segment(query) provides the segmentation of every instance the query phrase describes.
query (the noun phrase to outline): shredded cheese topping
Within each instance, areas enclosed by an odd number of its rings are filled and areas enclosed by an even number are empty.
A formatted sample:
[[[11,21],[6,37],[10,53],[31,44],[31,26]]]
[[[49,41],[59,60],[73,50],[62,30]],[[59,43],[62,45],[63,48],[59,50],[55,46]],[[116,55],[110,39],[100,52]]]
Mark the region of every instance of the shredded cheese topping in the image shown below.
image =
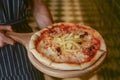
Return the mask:
[[[54,38],[53,43],[56,45],[60,45],[58,46],[62,49],[63,53],[68,53],[80,51],[80,47],[81,48],[79,43],[82,41],[82,40],[79,35],[74,35],[74,33],[69,33],[71,34],[63,34],[62,36],[56,37]]]

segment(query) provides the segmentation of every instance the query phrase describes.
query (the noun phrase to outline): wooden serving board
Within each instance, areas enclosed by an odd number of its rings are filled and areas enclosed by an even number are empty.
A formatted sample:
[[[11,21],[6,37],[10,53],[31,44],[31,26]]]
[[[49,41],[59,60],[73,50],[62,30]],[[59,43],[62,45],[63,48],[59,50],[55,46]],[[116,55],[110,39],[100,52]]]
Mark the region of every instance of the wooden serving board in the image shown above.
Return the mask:
[[[98,60],[100,61],[98,61],[92,66],[86,69],[82,70],[59,70],[51,68],[45,65],[44,65],[37,60],[32,54],[31,51],[30,53],[28,47],[29,41],[31,37],[34,33],[35,32],[31,33],[19,33],[11,32],[7,32],[7,35],[11,38],[18,42],[22,43],[26,48],[28,52],[28,56],[30,61],[34,66],[36,68],[40,71],[47,75],[52,76],[50,77],[55,77],[53,78],[55,79],[51,78],[51,80],[54,80],[57,78],[73,78],[74,77],[85,78],[85,79],[86,80],[86,78],[90,78],[88,77],[89,76],[87,75],[92,76],[97,69],[103,61],[105,59],[106,55],[105,53],[103,56]],[[77,79],[80,80],[82,79]],[[92,79],[95,80],[97,79]]]

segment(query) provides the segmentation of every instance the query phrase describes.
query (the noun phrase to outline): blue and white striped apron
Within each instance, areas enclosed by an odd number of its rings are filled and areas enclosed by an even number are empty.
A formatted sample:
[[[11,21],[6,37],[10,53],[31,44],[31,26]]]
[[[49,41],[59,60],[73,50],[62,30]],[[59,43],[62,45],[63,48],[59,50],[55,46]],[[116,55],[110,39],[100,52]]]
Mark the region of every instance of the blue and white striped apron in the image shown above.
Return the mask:
[[[28,58],[27,55],[25,47],[20,44],[21,43],[16,43],[14,46],[8,45],[2,48],[0,48],[0,80],[44,80],[42,74],[33,67]],[[28,25],[26,20],[25,19],[25,18],[27,14],[27,10],[26,6],[27,7],[24,1],[25,0],[0,0],[0,25],[4,25],[7,24],[11,25],[13,29],[17,32],[30,32],[32,31],[30,27]]]

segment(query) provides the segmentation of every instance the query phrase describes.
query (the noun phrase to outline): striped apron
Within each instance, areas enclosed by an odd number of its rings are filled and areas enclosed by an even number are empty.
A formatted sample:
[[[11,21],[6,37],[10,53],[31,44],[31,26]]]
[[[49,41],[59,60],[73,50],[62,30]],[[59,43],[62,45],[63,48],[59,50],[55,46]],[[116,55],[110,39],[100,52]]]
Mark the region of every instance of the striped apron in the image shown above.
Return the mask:
[[[2,48],[0,48],[0,80],[44,80],[44,79],[41,72],[37,71],[32,65],[29,60],[27,56],[26,50],[24,46],[19,43],[16,43],[14,46],[8,45]],[[27,14],[27,10],[26,6],[27,7],[25,2],[23,1],[25,0],[0,0],[0,25],[4,25],[8,24],[12,26],[13,30],[17,32],[30,32],[32,31],[30,27],[29,27],[27,22],[25,18]]]

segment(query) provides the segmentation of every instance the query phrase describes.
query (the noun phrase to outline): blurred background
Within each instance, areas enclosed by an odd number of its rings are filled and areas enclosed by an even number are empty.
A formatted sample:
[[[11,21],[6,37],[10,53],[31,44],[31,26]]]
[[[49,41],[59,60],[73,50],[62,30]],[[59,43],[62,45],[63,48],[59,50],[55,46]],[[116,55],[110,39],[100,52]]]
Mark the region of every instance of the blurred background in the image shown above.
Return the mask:
[[[120,80],[120,0],[45,0],[46,4],[50,10],[54,21],[54,23],[63,22],[68,22],[77,23],[90,26],[100,32],[100,33],[103,37],[105,40],[107,46],[108,52],[108,53],[107,57],[100,68],[97,72],[98,78],[100,80]],[[33,22],[30,23],[31,26],[35,26],[36,24]],[[33,30],[37,30],[37,28],[33,28]]]

